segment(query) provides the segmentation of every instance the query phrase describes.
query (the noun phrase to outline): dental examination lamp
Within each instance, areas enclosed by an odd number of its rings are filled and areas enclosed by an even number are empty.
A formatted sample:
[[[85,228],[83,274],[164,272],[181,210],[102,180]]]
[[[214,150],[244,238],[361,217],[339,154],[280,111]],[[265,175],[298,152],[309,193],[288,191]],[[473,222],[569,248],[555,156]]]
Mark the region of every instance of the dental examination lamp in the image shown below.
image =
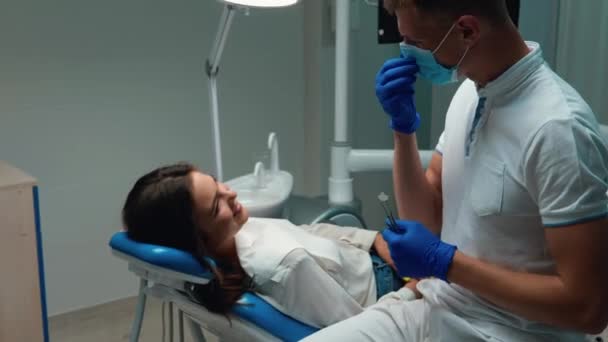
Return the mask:
[[[221,0],[225,5],[219,24],[215,39],[212,48],[211,53],[206,63],[206,71],[209,82],[210,109],[212,125],[213,142],[215,163],[216,167],[216,176],[219,181],[223,181],[223,176],[221,146],[219,118],[218,93],[217,90],[217,78],[220,61],[236,9],[243,9],[247,12],[250,7],[267,8],[285,7],[296,4],[299,0]]]

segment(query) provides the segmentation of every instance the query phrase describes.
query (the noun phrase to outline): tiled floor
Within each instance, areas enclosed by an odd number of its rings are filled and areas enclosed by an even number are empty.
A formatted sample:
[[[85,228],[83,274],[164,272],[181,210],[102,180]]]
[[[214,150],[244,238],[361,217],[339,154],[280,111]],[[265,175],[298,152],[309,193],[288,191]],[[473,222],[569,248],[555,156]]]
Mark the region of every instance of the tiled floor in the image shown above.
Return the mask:
[[[130,330],[134,317],[136,298],[130,298],[51,317],[49,321],[50,338],[52,342],[104,342],[129,341]],[[146,307],[144,320],[139,341],[144,342],[150,341],[153,342],[162,342],[162,328],[161,301],[149,296]],[[194,342],[186,325],[185,330],[185,342]],[[175,328],[174,341],[178,341],[177,336],[177,315],[174,315]],[[211,335],[206,335],[207,341],[214,342],[218,339]],[[169,341],[167,334],[165,341]],[[169,310],[167,305],[165,310]],[[165,333],[168,334],[168,329]]]

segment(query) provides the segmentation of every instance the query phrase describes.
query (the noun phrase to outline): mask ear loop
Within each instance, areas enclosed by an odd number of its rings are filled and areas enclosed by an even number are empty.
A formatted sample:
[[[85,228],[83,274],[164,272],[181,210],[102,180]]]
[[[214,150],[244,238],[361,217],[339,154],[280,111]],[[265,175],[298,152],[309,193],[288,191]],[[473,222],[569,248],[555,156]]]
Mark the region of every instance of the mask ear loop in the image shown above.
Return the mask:
[[[442,46],[449,36],[451,32],[452,32],[455,27],[457,23],[458,22],[454,22],[451,27],[445,35],[444,37],[436,48],[432,53],[434,55]]]
[[[470,47],[467,46],[467,47],[464,54],[463,55],[456,66],[452,69],[454,72],[452,77],[456,79],[454,80],[457,81],[461,75],[460,74],[458,71],[459,68],[462,62],[468,53]]]
[[[464,54],[463,55],[455,67],[457,69],[459,68],[464,59],[467,55],[470,49],[470,48],[468,45],[467,47]]]

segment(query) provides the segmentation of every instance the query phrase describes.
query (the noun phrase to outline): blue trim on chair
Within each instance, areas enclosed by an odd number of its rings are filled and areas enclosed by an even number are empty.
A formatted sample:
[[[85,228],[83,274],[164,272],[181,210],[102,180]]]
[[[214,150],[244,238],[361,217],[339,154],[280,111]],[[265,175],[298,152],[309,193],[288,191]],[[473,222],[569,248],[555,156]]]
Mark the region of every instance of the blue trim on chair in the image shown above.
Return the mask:
[[[214,274],[201,265],[200,262],[189,253],[176,249],[153,244],[139,243],[129,238],[126,232],[118,232],[113,235],[109,243],[110,247],[123,253],[144,261],[156,266],[166,268],[183,273],[204,278],[211,278]]]
[[[237,304],[233,308],[233,313],[242,318],[253,323],[283,341],[298,341],[318,331],[318,329],[305,324],[294,319],[282,313],[261,298],[256,294],[248,292],[244,294]]]
[[[39,203],[38,186],[33,186],[33,201],[35,220],[35,226],[37,245],[37,255],[39,271],[39,280],[40,294],[42,317],[44,341],[49,342],[48,318],[47,311],[46,298],[45,277],[44,272],[43,251],[42,247],[41,224],[39,208]]]

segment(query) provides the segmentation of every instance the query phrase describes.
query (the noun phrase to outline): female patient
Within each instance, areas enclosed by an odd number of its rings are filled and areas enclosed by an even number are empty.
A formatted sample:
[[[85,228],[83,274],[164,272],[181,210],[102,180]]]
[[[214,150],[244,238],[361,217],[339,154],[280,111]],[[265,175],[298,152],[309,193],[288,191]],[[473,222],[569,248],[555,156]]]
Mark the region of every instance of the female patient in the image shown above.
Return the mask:
[[[295,226],[286,220],[249,218],[247,210],[236,199],[236,193],[189,164],[177,164],[156,169],[140,178],[128,195],[123,210],[123,220],[130,238],[140,242],[162,245],[186,251],[192,254],[215,274],[213,281],[196,289],[195,298],[209,310],[218,313],[227,313],[245,291],[253,290],[280,311],[312,326],[322,328],[357,314],[364,308],[375,303],[380,296],[404,286],[391,268],[392,261],[386,244],[381,235],[374,231],[323,224],[308,226]],[[409,299],[415,296],[411,290],[404,288],[398,293]],[[213,267],[204,259],[208,256],[215,260],[217,267]]]

